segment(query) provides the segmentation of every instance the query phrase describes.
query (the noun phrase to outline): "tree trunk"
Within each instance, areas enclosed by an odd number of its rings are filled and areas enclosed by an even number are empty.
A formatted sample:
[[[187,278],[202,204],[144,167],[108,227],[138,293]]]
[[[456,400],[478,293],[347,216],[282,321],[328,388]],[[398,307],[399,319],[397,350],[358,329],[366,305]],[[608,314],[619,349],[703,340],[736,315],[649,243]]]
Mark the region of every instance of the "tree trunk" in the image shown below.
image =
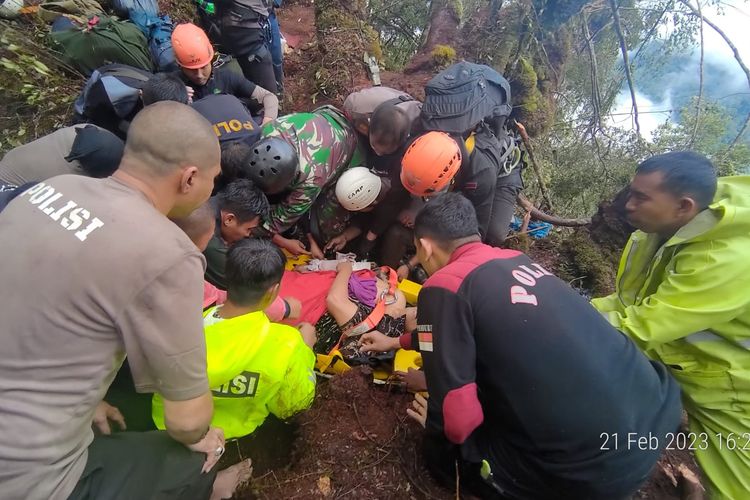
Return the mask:
[[[404,69],[404,73],[413,73],[424,70],[433,70],[435,63],[432,52],[437,46],[441,45],[453,48],[453,44],[459,40],[458,31],[460,23],[460,13],[456,12],[456,8],[461,5],[461,0],[433,0],[431,7],[431,14],[427,37],[421,49]]]

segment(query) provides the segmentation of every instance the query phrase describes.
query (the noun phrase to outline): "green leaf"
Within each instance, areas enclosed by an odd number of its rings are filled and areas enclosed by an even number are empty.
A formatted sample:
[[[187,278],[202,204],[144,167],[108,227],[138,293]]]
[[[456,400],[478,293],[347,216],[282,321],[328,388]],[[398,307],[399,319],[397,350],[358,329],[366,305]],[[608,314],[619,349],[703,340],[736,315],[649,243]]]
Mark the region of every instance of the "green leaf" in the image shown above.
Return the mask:
[[[49,68],[43,63],[37,59],[33,60],[32,64],[37,71],[41,74],[45,76],[49,76],[50,72]]]
[[[21,71],[21,68],[15,63],[4,57],[0,59],[0,65],[1,65],[6,68],[9,69],[17,71]]]

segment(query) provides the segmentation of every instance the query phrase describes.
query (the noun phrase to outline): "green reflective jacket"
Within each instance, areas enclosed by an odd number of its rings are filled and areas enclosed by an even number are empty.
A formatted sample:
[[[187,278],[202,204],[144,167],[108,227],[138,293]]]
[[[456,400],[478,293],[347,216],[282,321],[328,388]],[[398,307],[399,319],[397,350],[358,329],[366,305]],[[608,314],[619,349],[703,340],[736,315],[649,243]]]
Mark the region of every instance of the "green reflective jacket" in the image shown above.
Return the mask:
[[[696,433],[695,454],[711,484],[714,498],[748,498],[750,490],[750,176],[720,178],[714,202],[660,247],[658,236],[635,231],[624,249],[617,275],[616,292],[610,296],[593,300],[592,304],[607,317],[611,324],[633,339],[647,355],[668,365],[683,389],[684,406],[690,418],[690,431]]]
[[[314,397],[316,379],[313,371],[315,356],[311,349],[304,343],[298,330],[289,326],[273,323],[260,311],[229,319],[222,320],[213,315],[218,307],[212,307],[204,315],[208,377],[213,397],[214,413],[211,425],[222,428],[227,439],[248,435],[264,422],[270,412],[283,420],[309,407]],[[158,394],[153,397],[152,416],[157,427],[164,430],[163,401]]]

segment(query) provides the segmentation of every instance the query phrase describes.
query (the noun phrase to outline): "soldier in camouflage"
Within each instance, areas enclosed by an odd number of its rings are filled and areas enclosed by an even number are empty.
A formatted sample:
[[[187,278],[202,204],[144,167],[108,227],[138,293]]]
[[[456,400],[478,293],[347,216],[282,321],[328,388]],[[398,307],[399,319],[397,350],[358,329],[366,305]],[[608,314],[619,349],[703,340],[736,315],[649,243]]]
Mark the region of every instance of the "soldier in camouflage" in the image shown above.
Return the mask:
[[[266,125],[261,132],[264,138],[278,137],[291,145],[296,152],[297,162],[297,170],[289,185],[284,188],[279,201],[272,205],[270,213],[263,223],[263,228],[274,236],[274,241],[294,254],[308,253],[300,242],[284,238],[280,235],[293,227],[301,217],[309,211],[317,198],[326,186],[333,185],[340,174],[351,166],[358,166],[364,164],[364,156],[358,146],[358,137],[355,131],[337,108],[328,106],[317,109],[311,113],[295,113],[280,118]]]

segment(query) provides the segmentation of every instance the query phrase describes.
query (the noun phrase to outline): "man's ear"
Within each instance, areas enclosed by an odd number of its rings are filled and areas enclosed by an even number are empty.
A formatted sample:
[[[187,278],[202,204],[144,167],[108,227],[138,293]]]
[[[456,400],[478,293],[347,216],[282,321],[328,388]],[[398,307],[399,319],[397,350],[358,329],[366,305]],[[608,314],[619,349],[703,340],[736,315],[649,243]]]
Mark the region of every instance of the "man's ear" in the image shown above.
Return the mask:
[[[180,194],[187,194],[194,186],[198,173],[198,168],[194,166],[189,166],[183,168],[180,179]]]
[[[278,295],[280,287],[280,283],[278,283],[268,288],[263,298],[262,302],[262,308],[264,309],[271,305]]]
[[[236,219],[236,215],[230,212],[222,211],[221,214],[221,220],[223,225],[227,226],[233,223]]]
[[[418,244],[422,247],[424,254],[425,259],[428,261],[431,259],[434,254],[435,248],[434,243],[430,240],[426,238],[418,238]]]
[[[694,215],[699,212],[698,205],[694,199],[690,197],[681,197],[678,203],[678,209],[681,215],[690,216]]]

